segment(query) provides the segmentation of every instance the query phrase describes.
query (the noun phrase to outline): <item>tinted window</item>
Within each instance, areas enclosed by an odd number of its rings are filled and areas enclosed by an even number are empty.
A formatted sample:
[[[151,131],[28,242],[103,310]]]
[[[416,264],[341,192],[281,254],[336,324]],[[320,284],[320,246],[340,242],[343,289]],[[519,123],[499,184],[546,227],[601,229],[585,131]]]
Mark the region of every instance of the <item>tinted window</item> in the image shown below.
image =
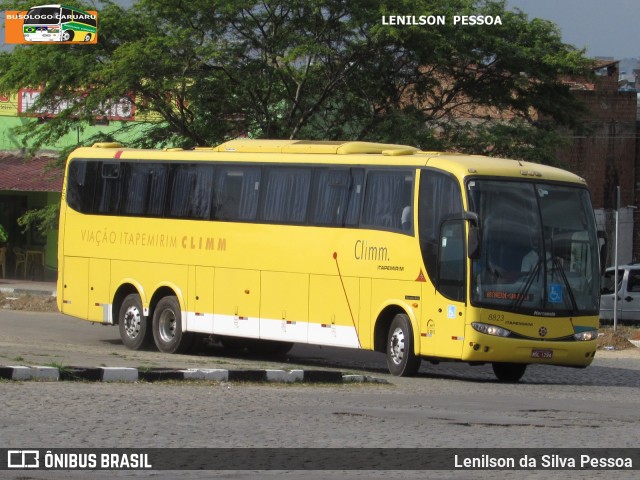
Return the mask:
[[[208,219],[210,215],[212,199],[213,177],[213,165],[184,164],[174,167],[171,191],[171,197],[168,215],[174,217],[198,219]]]
[[[413,187],[413,173],[408,171],[375,171],[368,174],[369,183],[366,206],[363,205],[365,174],[365,168],[331,167],[262,167],[254,165],[234,165],[194,163],[130,161],[126,162],[73,160],[69,168],[66,197],[70,207],[83,213],[94,214],[203,219],[230,221],[261,221],[289,224],[306,224],[324,226],[357,226],[360,222],[361,211],[365,211],[365,223],[370,226],[392,230],[412,229],[411,199]]]
[[[640,270],[634,269],[630,269],[628,275],[628,281],[627,288],[628,292],[640,292]]]
[[[28,24],[39,25],[47,25],[58,24],[60,20],[60,8],[54,7],[42,7],[38,8],[33,8],[28,11],[27,15],[24,20],[24,25],[30,25]]]
[[[169,166],[164,164],[132,163],[127,165],[125,183],[122,213],[128,215],[139,215],[162,216],[164,209],[164,201],[166,196],[168,175],[167,174]]]
[[[373,226],[391,230],[410,230],[412,225],[406,225],[406,220],[411,218],[411,212],[413,181],[413,176],[411,172],[395,171],[368,172],[367,179],[365,198],[362,216],[362,224],[369,226]]]
[[[453,178],[441,173],[424,169],[421,173],[418,206],[420,243],[424,262],[432,282],[436,283],[437,261],[440,242],[440,234],[441,226],[446,219],[462,212],[461,194],[457,183]]]
[[[66,198],[68,205],[73,209],[82,213],[91,213],[92,209],[96,178],[99,174],[99,170],[100,164],[96,162],[89,163],[85,161],[74,160],[70,164],[68,171]]]
[[[114,163],[106,162],[102,164],[101,177],[96,189],[97,197],[97,204],[94,211],[107,214],[115,214],[119,212],[120,201],[121,197],[121,189],[123,181],[120,172],[120,163]]]
[[[464,238],[465,230],[465,226],[463,220],[452,220],[443,221],[441,228],[439,255],[438,275],[437,286],[439,291],[448,298],[459,301],[464,301],[465,297],[465,270],[466,258]]]
[[[271,168],[266,170],[266,177],[264,181],[264,195],[261,219],[268,222],[303,223],[306,219],[306,214],[311,182],[311,168],[289,167]]]
[[[359,223],[360,213],[362,205],[362,199],[364,187],[364,170],[360,169],[353,169],[351,173],[352,180],[349,192],[349,197],[347,211],[345,221],[345,225],[356,225]]]
[[[314,198],[311,221],[312,224],[321,225],[342,225],[346,215],[347,205],[349,197],[349,189],[351,182],[351,178],[349,170],[345,169],[319,169],[314,180]]]
[[[214,218],[220,220],[255,220],[258,205],[261,173],[260,167],[241,167],[223,166],[217,168],[214,192]]]
[[[620,284],[622,283],[624,271],[619,269],[618,274],[618,288],[614,290],[615,280],[615,270],[610,270],[605,273],[602,279],[601,286],[601,294],[612,294],[616,290],[620,288]]]

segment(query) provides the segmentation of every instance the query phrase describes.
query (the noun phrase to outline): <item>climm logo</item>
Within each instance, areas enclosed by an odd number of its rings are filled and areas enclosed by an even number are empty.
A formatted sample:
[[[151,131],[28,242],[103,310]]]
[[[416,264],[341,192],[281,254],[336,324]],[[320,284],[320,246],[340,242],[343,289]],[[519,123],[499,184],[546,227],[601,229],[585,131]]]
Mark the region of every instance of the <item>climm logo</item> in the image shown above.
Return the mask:
[[[32,7],[27,11],[7,11],[5,15],[5,43],[10,44],[52,43],[73,44],[78,43],[93,44],[97,43],[97,11],[83,11],[75,8],[62,5],[42,5]]]
[[[354,245],[354,258],[358,260],[385,261],[389,261],[388,248],[383,245],[369,245],[368,240],[357,240]]]

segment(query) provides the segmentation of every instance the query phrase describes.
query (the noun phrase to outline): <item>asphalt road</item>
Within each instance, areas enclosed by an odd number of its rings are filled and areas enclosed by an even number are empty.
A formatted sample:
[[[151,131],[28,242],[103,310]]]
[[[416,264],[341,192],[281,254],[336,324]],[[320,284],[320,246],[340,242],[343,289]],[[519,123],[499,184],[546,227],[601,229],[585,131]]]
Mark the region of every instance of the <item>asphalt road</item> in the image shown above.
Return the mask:
[[[407,448],[414,447],[481,448],[637,448],[640,440],[640,357],[637,352],[621,354],[611,351],[597,356],[593,365],[585,370],[540,366],[530,367],[519,385],[496,384],[490,366],[471,367],[463,364],[424,365],[416,378],[394,378],[385,373],[384,356],[367,352],[296,345],[287,357],[272,359],[244,356],[228,357],[221,349],[203,346],[199,355],[166,355],[155,352],[131,352],[120,344],[117,328],[94,325],[57,314],[0,311],[0,365],[34,364],[232,368],[336,368],[346,372],[360,372],[389,380],[391,384],[303,385],[208,383],[99,384],[78,382],[0,382],[0,448],[218,447],[366,447]],[[453,471],[425,472],[276,472],[92,472],[0,472],[0,478],[30,479],[69,478],[281,478],[416,478],[502,478],[505,472]],[[611,478],[613,472],[601,471],[509,472],[509,478]],[[615,478],[635,478],[638,472],[615,472]]]

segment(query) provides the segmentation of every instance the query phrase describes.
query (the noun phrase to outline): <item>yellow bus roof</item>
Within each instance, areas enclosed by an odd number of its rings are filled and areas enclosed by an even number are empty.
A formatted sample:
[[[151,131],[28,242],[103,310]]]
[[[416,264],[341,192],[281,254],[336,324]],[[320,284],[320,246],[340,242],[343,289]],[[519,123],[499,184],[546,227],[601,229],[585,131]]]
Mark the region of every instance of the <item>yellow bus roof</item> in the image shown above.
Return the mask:
[[[215,148],[216,151],[250,153],[292,153],[349,155],[350,154],[377,154],[396,155],[401,154],[410,155],[419,151],[417,148],[404,145],[388,144],[354,141],[317,141],[295,140],[263,140],[237,139],[226,142]]]
[[[353,141],[262,140],[236,139],[222,144],[216,147],[198,147],[192,150],[176,148],[160,150],[126,148],[117,142],[96,144],[92,147],[83,147],[75,150],[69,158],[91,158],[131,160],[149,160],[168,161],[172,160],[193,161],[211,161],[265,163],[290,163],[389,166],[434,167],[451,173],[461,180],[468,176],[487,176],[540,179],[586,184],[584,179],[568,171],[554,167],[524,161],[466,154],[422,151],[412,146]]]

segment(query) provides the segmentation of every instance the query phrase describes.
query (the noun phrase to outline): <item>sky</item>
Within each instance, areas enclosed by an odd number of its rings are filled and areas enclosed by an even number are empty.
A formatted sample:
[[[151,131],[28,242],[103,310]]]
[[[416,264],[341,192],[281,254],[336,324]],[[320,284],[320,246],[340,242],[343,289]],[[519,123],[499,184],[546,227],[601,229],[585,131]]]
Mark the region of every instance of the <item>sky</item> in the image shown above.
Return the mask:
[[[587,55],[591,57],[601,56],[608,57],[613,57],[618,60],[626,58],[640,57],[640,1],[636,0],[507,0],[508,8],[517,7],[531,18],[537,17],[550,20],[559,26],[562,33],[562,38],[564,42],[579,48],[586,48]]]
[[[593,57],[599,56],[608,57],[613,57],[618,60],[635,57],[640,58],[640,0],[506,0],[509,10],[513,7],[518,8],[528,14],[530,18],[538,17],[550,20],[560,27],[562,34],[563,41],[580,49],[585,48],[588,56]],[[124,5],[130,5],[133,0],[115,0]]]
[[[558,25],[561,29],[563,41],[579,48],[585,48],[588,56],[593,57],[599,56],[612,57],[618,60],[635,57],[640,58],[640,0],[506,0],[508,9],[517,8],[528,14],[530,18],[538,17],[550,20]],[[4,29],[0,27],[0,49],[4,49]],[[127,6],[132,4],[134,0],[116,0],[117,3]],[[49,2],[34,0],[33,4],[44,4]]]

